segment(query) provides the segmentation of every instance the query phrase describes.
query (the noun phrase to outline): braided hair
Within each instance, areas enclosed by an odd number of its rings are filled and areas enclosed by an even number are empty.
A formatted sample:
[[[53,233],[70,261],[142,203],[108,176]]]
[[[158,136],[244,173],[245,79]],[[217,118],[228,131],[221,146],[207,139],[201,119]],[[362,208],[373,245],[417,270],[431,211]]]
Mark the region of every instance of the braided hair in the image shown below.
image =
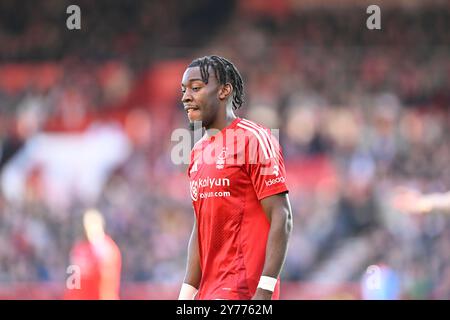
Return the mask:
[[[242,105],[244,101],[244,91],[243,82],[240,73],[232,63],[226,59],[219,56],[214,55],[210,56],[194,59],[188,67],[199,67],[201,73],[202,81],[206,84],[208,83],[209,75],[209,66],[214,70],[216,78],[220,84],[224,85],[228,83],[232,84],[233,90],[233,102],[232,102],[234,110],[239,109]]]

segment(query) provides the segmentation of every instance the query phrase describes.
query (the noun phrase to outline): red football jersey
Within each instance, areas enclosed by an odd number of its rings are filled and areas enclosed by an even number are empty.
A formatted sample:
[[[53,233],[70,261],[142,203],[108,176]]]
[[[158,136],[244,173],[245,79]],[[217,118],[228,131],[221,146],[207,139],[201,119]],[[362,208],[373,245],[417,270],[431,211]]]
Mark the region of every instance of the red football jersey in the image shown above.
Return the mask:
[[[266,244],[270,227],[268,219],[259,201],[266,197],[287,191],[285,169],[281,149],[277,140],[268,129],[245,119],[237,118],[219,133],[210,137],[205,136],[196,143],[191,153],[191,161],[188,171],[191,195],[197,222],[199,251],[202,276],[197,299],[251,299],[255,292],[264,267]],[[273,295],[273,299],[279,299],[279,280]]]
[[[80,288],[68,288],[65,293],[64,299],[73,300],[97,300],[102,298],[100,294],[102,276],[105,282],[102,284],[105,286],[103,292],[106,296],[102,297],[109,300],[119,299],[121,264],[121,257],[120,250],[112,239],[106,235],[104,240],[94,244],[84,241],[77,243],[74,247],[71,253],[71,264],[79,267],[80,273]]]

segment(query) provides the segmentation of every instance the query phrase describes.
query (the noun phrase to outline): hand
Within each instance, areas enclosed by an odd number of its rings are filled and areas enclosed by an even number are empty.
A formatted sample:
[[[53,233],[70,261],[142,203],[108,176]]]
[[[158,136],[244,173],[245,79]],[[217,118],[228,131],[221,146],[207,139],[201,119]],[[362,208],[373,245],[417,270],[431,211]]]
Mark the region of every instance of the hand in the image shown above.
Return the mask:
[[[271,300],[273,292],[259,288],[257,288],[257,289],[254,296],[253,295],[252,300]]]

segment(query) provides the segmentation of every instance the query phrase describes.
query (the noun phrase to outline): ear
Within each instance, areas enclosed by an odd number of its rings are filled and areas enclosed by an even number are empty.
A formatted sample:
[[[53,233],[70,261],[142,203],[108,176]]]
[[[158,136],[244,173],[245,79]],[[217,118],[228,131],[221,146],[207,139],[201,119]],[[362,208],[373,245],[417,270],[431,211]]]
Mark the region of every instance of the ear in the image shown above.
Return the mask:
[[[222,85],[220,90],[219,91],[219,99],[222,100],[228,99],[232,93],[233,89],[232,85],[229,83],[224,84],[226,85]]]

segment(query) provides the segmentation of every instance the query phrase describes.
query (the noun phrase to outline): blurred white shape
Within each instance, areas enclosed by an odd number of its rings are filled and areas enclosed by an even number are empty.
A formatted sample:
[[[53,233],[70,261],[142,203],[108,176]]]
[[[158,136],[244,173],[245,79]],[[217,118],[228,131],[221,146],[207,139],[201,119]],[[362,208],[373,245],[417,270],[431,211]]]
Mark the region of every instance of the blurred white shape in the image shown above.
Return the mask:
[[[121,128],[114,124],[93,124],[86,132],[78,134],[56,133],[57,134],[41,133],[30,138],[22,149],[5,165],[1,179],[1,187],[8,201],[21,202],[25,197],[27,176],[33,168],[39,167],[42,171],[42,185],[44,189],[44,197],[47,203],[52,206],[65,206],[75,199],[79,199],[87,203],[91,203],[97,199],[110,173],[126,160],[131,150],[130,142]]]
[[[35,94],[30,93],[21,101],[18,107],[17,121],[18,123],[18,130],[21,135],[25,137],[29,137],[37,132],[46,118],[46,112],[47,106],[45,97]]]
[[[381,270],[379,266],[377,265],[371,265],[367,268],[366,273],[365,284],[364,284],[367,288],[369,290],[377,290],[381,289]]]
[[[382,264],[383,265],[372,265],[368,267],[365,274],[362,279],[361,283],[361,287],[362,299],[367,300],[396,300],[400,298],[400,280],[398,275],[393,269],[386,265]]]

